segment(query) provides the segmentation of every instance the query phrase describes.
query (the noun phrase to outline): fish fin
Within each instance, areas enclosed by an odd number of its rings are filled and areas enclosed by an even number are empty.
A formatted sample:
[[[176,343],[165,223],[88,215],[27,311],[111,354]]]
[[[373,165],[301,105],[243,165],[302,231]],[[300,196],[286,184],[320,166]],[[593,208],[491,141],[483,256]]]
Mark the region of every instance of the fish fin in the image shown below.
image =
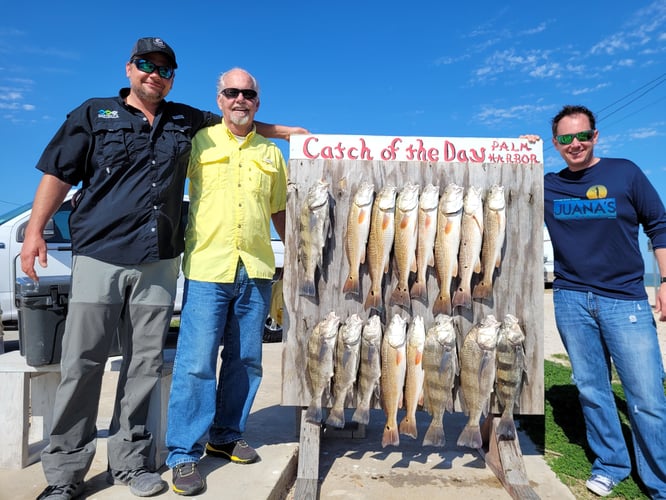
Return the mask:
[[[465,308],[470,309],[472,304],[471,295],[468,290],[464,290],[461,288],[454,292],[452,303],[452,308],[458,307],[460,306]]]
[[[397,428],[390,428],[389,426],[385,426],[382,439],[382,448],[383,448],[389,445],[395,446],[399,446],[399,433]]]
[[[502,415],[496,429],[496,433],[499,440],[511,440],[515,439],[516,435],[516,430],[514,421],[511,414],[506,414],[506,412],[502,414]]]
[[[433,307],[433,316],[437,316],[439,314],[451,315],[451,299],[450,294],[446,294],[441,291],[439,295],[435,301]]]
[[[417,259],[413,259],[410,268],[410,272],[416,273],[418,270],[418,266],[416,260]]]
[[[408,415],[406,415],[400,423],[399,426],[399,433],[409,436],[415,439],[418,437],[417,427],[415,418]]]
[[[427,304],[427,289],[425,283],[420,282],[416,281],[412,286],[410,293],[412,299],[419,300]]]
[[[445,433],[444,429],[442,425],[437,423],[434,418],[427,430],[425,434],[423,442],[423,446],[429,446],[444,447],[446,442],[445,437]]]
[[[406,308],[409,308],[411,304],[410,301],[410,297],[408,289],[400,289],[398,284],[392,293],[389,303],[391,305],[400,305]]]
[[[359,280],[355,277],[350,274],[347,278],[344,284],[343,289],[343,293],[350,293],[358,297],[360,293],[359,286]]]
[[[317,404],[313,398],[310,404],[306,411],[305,418],[307,422],[315,424],[321,424],[322,416],[322,411],[321,406],[317,405]]]
[[[303,296],[314,297],[316,296],[316,288],[313,280],[306,280],[301,284],[300,288],[299,295]]]
[[[381,297],[380,293],[376,293],[373,289],[370,289],[367,296],[364,305],[364,309],[370,309],[381,310]]]
[[[366,260],[366,256],[367,252],[365,246],[361,251],[360,259],[360,263],[363,264],[364,264]]]
[[[332,409],[329,414],[326,420],[326,424],[340,429],[345,427],[344,410]]]
[[[473,270],[474,272],[478,274],[481,273],[482,268],[480,259],[478,258],[477,258],[474,265]]]
[[[457,441],[457,446],[461,446],[476,449],[482,448],[483,444],[482,437],[480,431],[480,427],[477,425],[470,425],[468,422],[463,429]]]
[[[369,421],[369,409],[366,407],[362,407],[358,406],[355,410],[352,416],[352,421],[360,424],[367,425]]]
[[[492,285],[487,283],[484,281],[480,281],[474,288],[472,294],[472,298],[477,299],[486,299],[490,297],[492,292]]]

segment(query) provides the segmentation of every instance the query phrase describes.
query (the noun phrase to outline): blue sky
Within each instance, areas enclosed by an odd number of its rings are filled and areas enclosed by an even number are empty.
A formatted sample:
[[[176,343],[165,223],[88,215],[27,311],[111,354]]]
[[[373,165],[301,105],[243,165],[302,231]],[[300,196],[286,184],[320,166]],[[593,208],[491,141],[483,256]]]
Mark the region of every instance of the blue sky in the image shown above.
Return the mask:
[[[33,166],[68,112],[88,97],[115,95],[127,82],[123,68],[135,39],[144,36],[161,36],[175,49],[179,63],[175,83],[168,99],[215,111],[215,83],[219,73],[236,65],[246,68],[259,79],[263,100],[257,118],[267,122],[303,125],[314,133],[444,137],[514,137],[527,132],[544,136],[544,170],[555,171],[564,166],[550,143],[550,120],[563,104],[584,104],[598,113],[600,136],[598,155],[630,158],[641,166],[664,198],[666,188],[666,0],[559,2],[434,2],[430,1],[334,2],[195,2],[190,9],[184,1],[115,5],[77,0],[68,2],[7,2],[0,20],[0,135],[2,141],[0,213],[31,200],[41,174]],[[288,143],[279,140],[283,152],[288,155]]]

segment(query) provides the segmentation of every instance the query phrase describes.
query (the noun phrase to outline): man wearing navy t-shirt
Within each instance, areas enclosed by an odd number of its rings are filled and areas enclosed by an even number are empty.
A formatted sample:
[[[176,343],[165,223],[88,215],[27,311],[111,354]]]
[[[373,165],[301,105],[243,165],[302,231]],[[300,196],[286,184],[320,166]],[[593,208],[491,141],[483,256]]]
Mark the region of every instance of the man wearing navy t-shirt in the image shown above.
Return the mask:
[[[596,157],[593,150],[599,136],[593,112],[582,106],[565,106],[552,120],[553,143],[568,166],[559,172],[546,174],[544,181],[544,217],[552,240],[555,261],[553,295],[556,324],[570,359],[586,426],[588,443],[595,457],[586,487],[599,496],[608,496],[616,485],[631,473],[631,461],[623,435],[611,383],[611,359],[616,368],[626,395],[638,473],[653,498],[666,498],[666,397],[664,393],[664,371],[653,313],[648,300],[643,279],[644,265],[638,242],[639,225],[651,240],[662,278],[655,305],[661,321],[666,321],[666,210],[658,194],[639,167],[629,160]]]

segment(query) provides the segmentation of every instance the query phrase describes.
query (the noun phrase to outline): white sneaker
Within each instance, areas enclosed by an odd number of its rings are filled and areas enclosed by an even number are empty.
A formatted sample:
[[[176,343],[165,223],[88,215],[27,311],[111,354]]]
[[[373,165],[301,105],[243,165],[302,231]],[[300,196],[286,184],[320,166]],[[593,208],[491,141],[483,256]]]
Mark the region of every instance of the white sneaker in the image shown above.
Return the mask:
[[[591,491],[599,496],[604,497],[610,495],[613,489],[617,483],[611,479],[607,477],[597,474],[593,474],[586,482],[586,487]]]

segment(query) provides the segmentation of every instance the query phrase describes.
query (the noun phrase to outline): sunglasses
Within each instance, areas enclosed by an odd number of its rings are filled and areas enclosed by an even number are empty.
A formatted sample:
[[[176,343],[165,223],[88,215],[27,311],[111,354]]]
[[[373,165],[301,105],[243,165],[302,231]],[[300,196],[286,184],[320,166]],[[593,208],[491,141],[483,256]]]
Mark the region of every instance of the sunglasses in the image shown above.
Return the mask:
[[[590,141],[593,137],[595,132],[594,130],[586,130],[573,134],[567,134],[557,135],[555,138],[557,142],[561,145],[570,145],[575,138],[580,142]]]
[[[150,61],[143,59],[135,59],[131,61],[141,72],[149,74],[153,73],[156,69],[161,78],[165,79],[169,79],[173,76],[174,72],[173,68],[169,66],[159,66]]]
[[[229,99],[233,99],[237,98],[239,94],[242,94],[244,98],[248,100],[252,100],[256,98],[258,94],[255,90],[251,89],[225,88],[220,93]]]

